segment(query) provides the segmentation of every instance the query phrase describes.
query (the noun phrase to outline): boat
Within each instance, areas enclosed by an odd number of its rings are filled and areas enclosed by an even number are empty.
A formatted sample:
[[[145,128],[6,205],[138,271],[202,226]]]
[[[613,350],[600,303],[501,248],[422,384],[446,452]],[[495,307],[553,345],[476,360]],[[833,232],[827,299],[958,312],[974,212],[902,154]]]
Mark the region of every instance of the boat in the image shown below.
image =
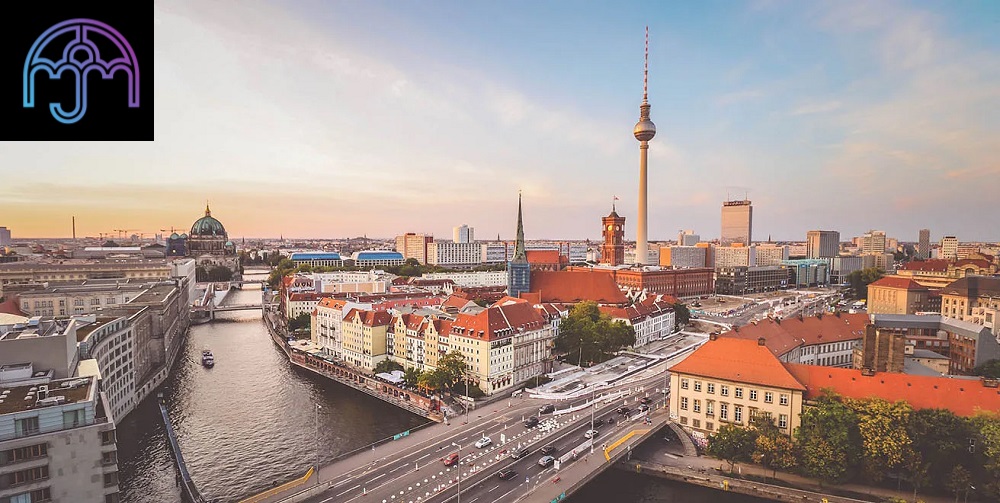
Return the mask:
[[[214,366],[214,357],[211,351],[205,348],[202,353],[202,363],[204,367],[210,368]]]

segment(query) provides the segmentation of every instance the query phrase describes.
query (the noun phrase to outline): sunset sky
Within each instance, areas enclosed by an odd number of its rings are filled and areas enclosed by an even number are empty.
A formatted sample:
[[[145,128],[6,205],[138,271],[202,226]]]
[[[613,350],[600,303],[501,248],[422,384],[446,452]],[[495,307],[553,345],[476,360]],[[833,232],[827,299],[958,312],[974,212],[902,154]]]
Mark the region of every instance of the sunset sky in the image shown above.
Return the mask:
[[[527,238],[595,238],[616,194],[630,240],[635,237],[638,148],[632,133],[641,100],[644,26],[650,29],[649,94],[657,133],[649,148],[649,240],[674,239],[679,228],[718,238],[721,201],[747,193],[754,205],[754,239],[803,239],[809,229],[839,229],[844,239],[878,228],[902,240],[916,241],[918,228],[930,227],[933,241],[951,233],[963,240],[1000,240],[995,214],[1000,188],[1000,2],[782,1],[637,2],[523,1],[484,2],[320,1],[155,1],[155,143],[0,143],[0,226],[11,228],[15,238],[69,236],[71,215],[76,215],[78,236],[127,228],[149,233],[172,227],[188,229],[208,201],[232,237],[389,237],[409,230],[450,238],[452,226],[468,223],[480,238],[514,236],[517,194],[523,192]]]

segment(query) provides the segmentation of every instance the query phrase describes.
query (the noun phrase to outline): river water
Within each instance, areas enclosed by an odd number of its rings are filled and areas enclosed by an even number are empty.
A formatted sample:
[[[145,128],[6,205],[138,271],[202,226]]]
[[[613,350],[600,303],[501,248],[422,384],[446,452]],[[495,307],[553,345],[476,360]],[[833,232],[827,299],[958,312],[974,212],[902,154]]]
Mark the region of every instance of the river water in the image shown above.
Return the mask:
[[[195,484],[208,500],[234,501],[303,474],[319,457],[322,465],[340,455],[424,423],[426,419],[307,372],[293,369],[269,336],[258,311],[219,313],[215,322],[191,327],[189,337],[171,376],[161,387],[182,451]],[[117,426],[123,501],[136,503],[180,501],[169,445],[155,398],[148,399]],[[244,304],[260,301],[260,290],[248,285],[246,290],[231,292],[225,303]],[[202,368],[200,361],[201,350],[207,347],[215,354],[215,368]]]
[[[284,354],[274,345],[257,311],[219,313],[215,322],[191,327],[189,338],[170,377],[161,388],[185,459],[195,484],[208,500],[235,501],[301,475],[319,458],[322,465],[336,457],[424,423],[428,420],[313,374],[292,368]],[[143,403],[117,426],[122,499],[127,503],[169,503],[180,501],[169,444],[154,397]],[[572,498],[572,503],[634,502],[651,503],[756,503],[755,499],[609,470]],[[246,290],[231,292],[225,303],[244,304],[260,301],[260,291],[248,285]],[[207,370],[200,365],[201,350],[211,348],[216,358],[216,367]]]

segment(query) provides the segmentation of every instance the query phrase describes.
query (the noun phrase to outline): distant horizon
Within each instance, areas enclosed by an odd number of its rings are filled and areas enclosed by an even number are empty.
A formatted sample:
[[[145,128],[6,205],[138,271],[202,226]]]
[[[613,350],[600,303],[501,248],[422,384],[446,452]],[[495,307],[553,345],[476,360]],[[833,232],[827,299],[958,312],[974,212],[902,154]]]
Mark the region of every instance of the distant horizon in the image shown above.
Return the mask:
[[[970,241],[1000,240],[987,221],[1000,188],[1000,29],[1000,2],[864,1],[711,0],[650,6],[636,1],[581,6],[566,0],[467,4],[451,0],[414,4],[375,0],[367,2],[245,1],[238,10],[219,3],[180,0],[154,3],[155,73],[146,92],[156,92],[155,142],[10,142],[0,150],[0,165],[7,166],[0,188],[0,224],[23,236],[69,235],[71,216],[76,215],[78,236],[127,229],[148,233],[173,227],[187,230],[207,202],[232,235],[395,235],[408,230],[449,237],[454,226],[469,223],[483,236],[514,236],[518,192],[523,193],[526,235],[600,236],[600,220],[615,202],[629,239],[636,240],[639,146],[632,134],[642,100],[645,26],[649,27],[649,104],[657,132],[649,146],[648,236],[670,237],[683,227],[710,239],[719,236],[722,201],[745,197],[754,202],[754,236],[804,236],[809,229],[838,229],[846,237],[875,228],[909,242],[923,228]]]

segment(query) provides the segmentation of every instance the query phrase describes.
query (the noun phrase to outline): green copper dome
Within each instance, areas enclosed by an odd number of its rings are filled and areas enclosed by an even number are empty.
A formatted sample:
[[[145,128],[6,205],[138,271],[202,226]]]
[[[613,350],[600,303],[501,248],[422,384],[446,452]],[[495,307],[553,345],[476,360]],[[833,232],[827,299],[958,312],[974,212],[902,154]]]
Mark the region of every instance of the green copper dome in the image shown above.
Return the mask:
[[[205,216],[197,220],[192,226],[190,234],[192,236],[218,236],[222,237],[226,236],[226,232],[221,222],[211,216],[211,212],[207,204],[206,209]]]

